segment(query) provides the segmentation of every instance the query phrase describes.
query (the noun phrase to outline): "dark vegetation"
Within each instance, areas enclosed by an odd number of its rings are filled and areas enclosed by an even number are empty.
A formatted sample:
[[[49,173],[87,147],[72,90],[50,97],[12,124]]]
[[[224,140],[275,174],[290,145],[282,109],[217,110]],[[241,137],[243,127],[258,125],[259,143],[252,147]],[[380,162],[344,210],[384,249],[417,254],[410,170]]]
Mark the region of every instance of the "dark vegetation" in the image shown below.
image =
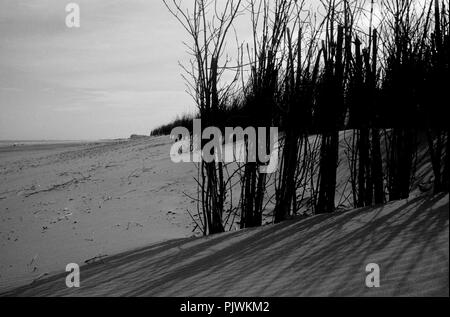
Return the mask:
[[[179,126],[187,128],[190,132],[192,130],[192,126],[193,120],[197,116],[190,114],[183,114],[182,117],[178,116],[172,121],[166,124],[164,124],[156,128],[151,131],[150,136],[152,136],[169,135],[174,127],[175,127]]]
[[[437,0],[420,2],[403,0],[321,0],[321,8],[310,7],[306,1],[275,0],[219,1],[196,0],[188,11],[176,1],[164,2],[191,37],[187,48],[192,55],[191,64],[184,67],[190,91],[198,107],[198,115],[202,120],[202,128],[213,126],[222,129],[226,126],[280,127],[280,149],[279,169],[273,176],[259,172],[260,162],[246,162],[233,168],[222,162],[203,162],[198,165],[197,218],[193,217],[205,235],[227,230],[237,214],[241,228],[261,225],[266,204],[273,203],[273,222],[279,222],[306,210],[314,214],[334,212],[339,205],[336,196],[340,140],[343,130],[350,130],[350,137],[345,139],[350,191],[347,201],[351,207],[369,206],[408,197],[412,188],[421,140],[427,143],[426,154],[432,164],[434,192],[449,192],[449,143],[446,110],[448,103],[450,43],[449,2]],[[245,17],[254,33],[250,43],[240,43],[236,34],[237,50],[235,65],[230,65],[231,58],[224,53],[226,41],[232,39],[234,21]],[[192,116],[185,116],[152,131],[152,135],[169,134],[173,126],[192,127]],[[237,206],[233,205],[233,186],[239,186],[239,200]],[[233,73],[231,81],[222,79],[225,72]]]

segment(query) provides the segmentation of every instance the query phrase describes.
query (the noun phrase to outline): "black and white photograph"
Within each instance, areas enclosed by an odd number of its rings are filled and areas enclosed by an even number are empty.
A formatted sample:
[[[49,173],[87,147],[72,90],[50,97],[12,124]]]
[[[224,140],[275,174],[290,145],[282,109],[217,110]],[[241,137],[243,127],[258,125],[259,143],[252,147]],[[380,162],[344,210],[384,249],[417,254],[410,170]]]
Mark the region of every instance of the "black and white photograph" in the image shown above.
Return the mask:
[[[0,297],[146,297],[156,304],[164,302],[166,312],[211,315],[272,312],[281,316],[280,308],[298,309],[303,297],[449,297],[449,171],[450,5],[448,0],[0,0]]]

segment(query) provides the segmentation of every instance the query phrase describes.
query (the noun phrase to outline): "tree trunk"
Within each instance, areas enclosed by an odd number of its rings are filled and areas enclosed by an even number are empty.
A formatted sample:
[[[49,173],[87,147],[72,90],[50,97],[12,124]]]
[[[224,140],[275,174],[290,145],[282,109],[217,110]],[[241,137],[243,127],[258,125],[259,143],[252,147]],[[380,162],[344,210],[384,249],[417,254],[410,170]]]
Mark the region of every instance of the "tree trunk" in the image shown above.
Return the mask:
[[[380,204],[384,203],[383,172],[381,152],[380,145],[380,136],[378,128],[372,128],[372,174],[374,193],[374,204]]]

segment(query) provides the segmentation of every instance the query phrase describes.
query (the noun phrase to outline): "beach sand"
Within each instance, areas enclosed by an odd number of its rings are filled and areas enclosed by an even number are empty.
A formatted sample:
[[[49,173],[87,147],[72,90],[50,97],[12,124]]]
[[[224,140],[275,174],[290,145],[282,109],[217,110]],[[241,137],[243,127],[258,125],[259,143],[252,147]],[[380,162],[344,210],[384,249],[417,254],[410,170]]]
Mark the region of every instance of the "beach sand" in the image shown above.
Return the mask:
[[[449,296],[449,231],[448,194],[420,196],[376,206],[313,216],[306,219],[297,218],[272,225],[247,229],[204,237],[172,240],[106,258],[101,261],[80,267],[80,287],[67,288],[65,281],[68,273],[64,272],[1,295],[6,296],[229,296],[435,296]],[[374,262],[379,268],[380,282],[379,287],[367,287],[366,280],[369,274],[366,266]]]
[[[110,255],[170,239],[192,236],[194,226],[185,209],[195,207],[195,203],[182,193],[189,189],[195,189],[194,177],[196,169],[192,163],[175,164],[168,158],[171,142],[167,136],[134,140],[124,140],[84,143],[38,144],[0,147],[0,291],[23,285],[65,269],[67,263],[74,262],[81,265]]]
[[[174,141],[168,137],[144,138],[84,143],[34,144],[0,147],[0,294],[23,285],[7,295],[173,295],[181,296],[204,295],[262,295],[266,296],[303,295],[366,295],[365,288],[361,283],[363,264],[377,260],[373,255],[382,254],[383,270],[388,266],[391,282],[377,295],[446,295],[443,289],[448,288],[448,195],[428,199],[417,188],[417,184],[430,178],[431,168],[424,146],[419,150],[417,171],[410,199],[328,216],[319,215],[294,223],[295,230],[283,230],[291,226],[289,221],[278,225],[227,233],[213,237],[182,239],[201,234],[186,211],[196,212],[195,194],[197,169],[194,163],[172,163],[169,150]],[[348,165],[345,161],[345,132],[341,132],[336,207],[340,205],[350,193]],[[78,291],[64,288],[65,267],[69,263],[80,264],[84,282],[88,278],[87,288]],[[270,223],[273,205],[268,204],[264,214],[264,223]],[[268,198],[273,192],[273,184],[268,186]],[[351,284],[339,278],[343,276],[350,278]],[[281,254],[292,254],[286,261]],[[240,271],[240,267],[246,267],[249,271]],[[352,209],[346,205],[339,210]],[[297,283],[290,283],[295,276]],[[277,270],[284,267],[287,271]]]

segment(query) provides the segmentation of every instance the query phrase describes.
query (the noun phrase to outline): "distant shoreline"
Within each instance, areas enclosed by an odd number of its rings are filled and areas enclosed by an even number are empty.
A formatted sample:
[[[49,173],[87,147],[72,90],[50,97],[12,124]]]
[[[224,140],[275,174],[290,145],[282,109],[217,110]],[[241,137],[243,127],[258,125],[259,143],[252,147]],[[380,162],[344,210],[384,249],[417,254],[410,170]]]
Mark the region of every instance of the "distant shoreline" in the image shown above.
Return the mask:
[[[43,151],[69,147],[75,147],[87,145],[99,144],[124,141],[128,139],[102,139],[98,140],[0,140],[0,153],[16,152],[29,151]]]
[[[126,138],[120,138],[116,139],[102,139],[80,140],[0,140],[0,147],[20,146],[35,145],[45,145],[66,144],[78,144],[91,143],[102,142],[100,143],[106,142],[110,142],[117,141],[126,140]]]

